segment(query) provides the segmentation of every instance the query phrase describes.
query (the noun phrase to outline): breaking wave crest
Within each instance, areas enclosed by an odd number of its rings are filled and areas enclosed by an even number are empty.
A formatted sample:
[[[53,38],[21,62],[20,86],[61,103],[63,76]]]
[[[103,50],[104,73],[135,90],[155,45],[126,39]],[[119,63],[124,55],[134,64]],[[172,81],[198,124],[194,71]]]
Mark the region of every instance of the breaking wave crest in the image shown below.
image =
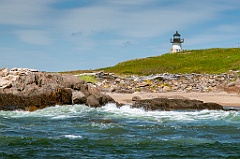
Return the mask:
[[[62,119],[73,118],[79,116],[87,116],[90,114],[104,114],[105,118],[137,118],[141,119],[159,121],[159,122],[168,120],[177,121],[185,121],[212,120],[225,120],[231,122],[236,122],[240,121],[239,111],[226,111],[212,110],[190,111],[146,111],[140,108],[132,108],[128,105],[123,106],[119,108],[114,104],[108,104],[104,106],[99,108],[93,108],[82,105],[78,105],[56,106],[43,109],[32,112],[24,111],[0,111],[0,116],[7,118],[11,118],[34,117],[38,117],[54,119]]]

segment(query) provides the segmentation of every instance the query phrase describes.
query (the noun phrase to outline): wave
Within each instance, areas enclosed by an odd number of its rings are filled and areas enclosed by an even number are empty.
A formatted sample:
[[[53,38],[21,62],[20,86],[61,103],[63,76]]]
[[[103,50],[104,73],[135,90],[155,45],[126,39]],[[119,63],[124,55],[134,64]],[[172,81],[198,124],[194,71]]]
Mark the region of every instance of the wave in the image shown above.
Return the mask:
[[[99,108],[94,108],[88,107],[84,105],[71,105],[61,106],[57,105],[53,107],[50,107],[32,112],[26,111],[0,111],[0,118],[22,118],[29,117],[44,118],[48,118],[52,120],[66,119],[70,118],[81,117],[91,118],[91,116],[100,116],[106,119],[119,118],[140,119],[145,120],[162,122],[170,120],[173,121],[183,121],[187,122],[187,121],[191,122],[195,121],[202,120],[202,121],[211,119],[212,120],[223,120],[231,122],[240,122],[240,111],[232,111],[212,110],[190,111],[146,111],[140,108],[132,108],[128,105],[123,106],[119,108],[114,104],[108,104],[104,106]]]

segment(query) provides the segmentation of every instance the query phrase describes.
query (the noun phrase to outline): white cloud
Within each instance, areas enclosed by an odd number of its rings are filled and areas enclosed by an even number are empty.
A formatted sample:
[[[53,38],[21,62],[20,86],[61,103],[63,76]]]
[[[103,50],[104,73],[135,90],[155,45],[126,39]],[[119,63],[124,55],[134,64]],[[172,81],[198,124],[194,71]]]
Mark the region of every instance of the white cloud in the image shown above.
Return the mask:
[[[34,28],[36,30],[34,36],[38,35],[40,40],[49,43],[49,34],[42,32],[41,28],[51,28],[52,32],[59,33],[63,35],[81,32],[81,36],[87,37],[93,40],[94,31],[100,32],[105,31],[111,32],[114,36],[122,36],[125,38],[148,38],[157,37],[172,31],[177,30],[187,29],[188,27],[212,20],[218,16],[219,12],[236,7],[236,6],[231,3],[227,3],[223,0],[217,1],[216,0],[209,2],[208,0],[196,1],[183,0],[174,2],[151,0],[104,0],[91,5],[72,9],[66,9],[63,11],[51,8],[49,5],[55,2],[59,2],[56,0],[34,0],[36,1],[28,0],[2,0],[0,3],[0,24],[15,25],[24,27],[22,31],[18,31],[18,35],[23,41],[28,42],[33,39],[35,44],[43,44],[29,34],[24,35],[23,33],[32,32]],[[39,31],[33,27],[40,28]]]
[[[48,18],[47,14],[48,15],[51,9],[47,7],[47,5],[56,1],[57,0],[46,0],[42,1],[38,0],[33,1],[31,0],[1,0],[0,5],[0,24],[11,25],[25,26],[29,27],[35,25],[47,25],[44,23],[46,18],[47,20]]]
[[[17,36],[20,40],[20,41],[32,44],[43,45],[50,44],[52,43],[49,32],[45,31],[47,29],[52,28],[54,27],[53,20],[52,22],[53,17],[48,15],[54,11],[54,10],[49,7],[48,5],[54,2],[56,2],[56,0],[43,0],[45,1],[37,0],[33,0],[35,1],[29,0],[1,0],[0,3],[0,25],[2,24],[9,27],[8,28],[13,31],[10,32]]]
[[[183,4],[179,3],[178,5],[166,6],[162,5],[137,9],[135,9],[133,5],[112,5],[116,3],[126,4],[130,3],[133,4],[137,4],[137,1],[110,1],[109,3],[105,1],[105,3],[100,5],[99,4],[95,6],[93,5],[82,8],[77,8],[64,12],[63,17],[59,22],[60,26],[64,28],[65,31],[80,31],[84,33],[90,33],[91,30],[106,31],[111,31],[117,35],[135,38],[147,38],[161,35],[176,29],[186,28],[189,26],[212,20],[222,10],[223,6],[219,5],[213,6],[209,6],[213,3],[205,2],[187,1],[183,1]],[[156,2],[143,0],[138,3],[146,4],[149,2]]]

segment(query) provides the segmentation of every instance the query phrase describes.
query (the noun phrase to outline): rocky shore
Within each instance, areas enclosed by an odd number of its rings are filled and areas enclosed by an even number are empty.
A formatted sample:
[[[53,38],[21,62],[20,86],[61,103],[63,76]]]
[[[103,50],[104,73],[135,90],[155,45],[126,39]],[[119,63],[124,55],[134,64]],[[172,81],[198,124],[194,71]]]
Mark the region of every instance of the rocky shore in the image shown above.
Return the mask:
[[[240,90],[240,81],[239,77],[238,72],[231,71],[228,73],[218,75],[214,74],[198,74],[194,73],[190,74],[171,74],[167,73],[155,75],[147,76],[131,76],[121,77],[111,73],[107,73],[101,72],[94,74],[97,78],[101,81],[96,84],[102,89],[100,90],[107,92],[123,93],[146,92],[156,93],[169,92],[219,92],[223,91],[225,92],[239,94]]]
[[[117,102],[125,104],[133,104],[132,99],[137,96],[141,99],[167,98],[170,99],[186,99],[193,100],[204,101],[204,103],[217,103],[224,106],[224,108],[239,109],[240,107],[240,95],[239,97],[240,86],[239,71],[229,71],[228,73],[220,74],[198,74],[194,73],[190,74],[171,74],[167,73],[147,76],[118,76],[112,73],[106,73],[102,72],[86,74],[83,75],[90,75],[94,76],[100,81],[95,84],[100,87],[103,92],[105,92],[115,99]]]
[[[0,110],[16,110],[16,109],[32,111],[50,106],[70,104],[84,104],[93,107],[99,107],[104,105],[107,103],[115,103],[120,106],[121,102],[118,103],[111,95],[111,93],[117,93],[132,94],[138,92],[152,93],[175,92],[216,92],[220,91],[233,92],[238,95],[240,88],[240,81],[237,73],[217,75],[184,74],[168,74],[168,73],[149,76],[134,76],[122,77],[109,73],[100,72],[90,74],[96,76],[99,82],[95,83],[88,83],[75,76],[62,74],[41,72],[33,69],[14,68],[10,70],[5,68],[0,70]],[[171,98],[160,98],[142,99],[138,97],[133,97],[131,103],[132,107],[142,107],[146,110],[171,110],[192,109],[196,110],[205,109],[223,109],[221,105],[211,102],[203,102],[199,100]]]
[[[0,110],[27,110],[32,111],[50,106],[56,105],[75,104],[84,104],[88,106],[97,107],[104,105],[110,102],[115,102],[110,96],[102,94],[100,90],[94,85],[90,83],[87,83],[74,76],[70,75],[62,75],[54,73],[39,72],[38,70],[30,69],[14,68],[10,70],[6,68],[0,70]]]

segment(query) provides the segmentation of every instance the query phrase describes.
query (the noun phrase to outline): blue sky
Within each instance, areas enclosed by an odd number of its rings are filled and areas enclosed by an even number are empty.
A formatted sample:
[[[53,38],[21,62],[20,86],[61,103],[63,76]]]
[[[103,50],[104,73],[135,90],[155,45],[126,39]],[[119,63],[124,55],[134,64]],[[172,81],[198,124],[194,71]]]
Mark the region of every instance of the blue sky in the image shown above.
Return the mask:
[[[92,69],[112,66],[120,62],[132,59],[156,56],[169,52],[171,47],[170,39],[177,29],[185,41],[183,45],[183,49],[198,49],[222,47],[227,48],[234,47],[238,47],[240,40],[239,26],[240,26],[240,0],[141,0],[0,0],[0,68],[6,67],[10,68],[14,67],[33,68],[43,71],[60,71],[84,69]]]

